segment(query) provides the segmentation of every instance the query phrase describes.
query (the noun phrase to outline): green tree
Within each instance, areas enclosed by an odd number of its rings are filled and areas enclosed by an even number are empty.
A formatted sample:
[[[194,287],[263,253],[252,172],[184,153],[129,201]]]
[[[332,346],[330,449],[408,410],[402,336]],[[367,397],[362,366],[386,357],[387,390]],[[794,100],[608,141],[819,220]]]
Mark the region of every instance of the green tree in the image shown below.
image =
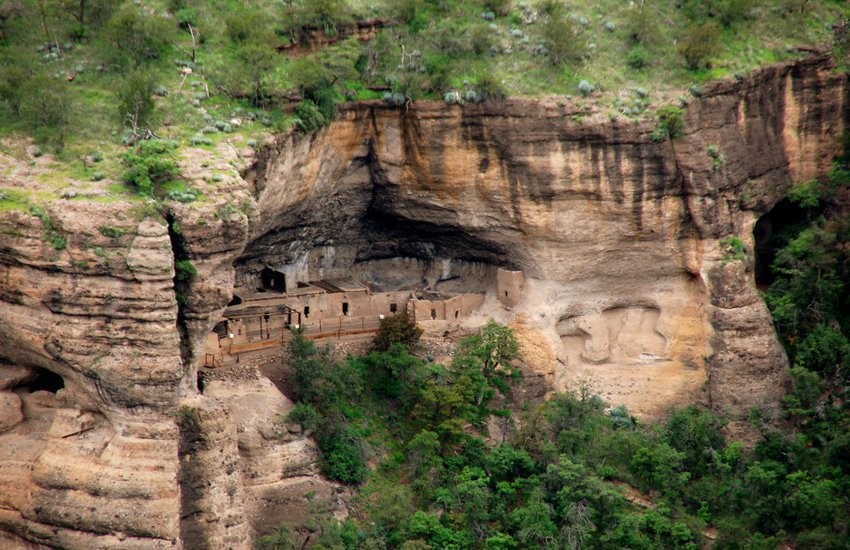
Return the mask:
[[[471,363],[488,382],[505,394],[509,391],[504,379],[516,378],[520,376],[520,370],[513,365],[513,361],[519,358],[519,344],[513,332],[510,328],[500,324],[491,319],[482,328],[479,333],[463,340],[458,347],[453,365],[457,365],[462,370],[467,370],[466,363]],[[483,392],[476,398],[479,405],[483,402]]]
[[[71,97],[67,89],[67,83],[63,80],[51,77],[44,74],[38,74],[21,84],[20,107],[21,117],[31,130],[36,141],[41,144],[49,146],[58,152],[63,148],[69,124],[69,111],[71,107]]]
[[[417,325],[411,314],[406,309],[398,314],[386,317],[380,320],[378,331],[373,341],[373,349],[377,351],[385,351],[395,344],[402,344],[408,349],[415,349],[423,332]]]
[[[225,22],[227,35],[233,42],[242,44],[253,43],[261,46],[263,45],[270,49],[273,42],[273,34],[269,29],[269,16],[256,6],[250,5],[243,5],[240,9],[231,13],[225,18]]]
[[[684,468],[696,475],[702,475],[706,473],[717,455],[725,449],[725,440],[722,432],[723,422],[710,411],[695,405],[672,412],[667,422],[665,430],[665,439],[673,448],[682,453],[681,459]]]
[[[269,98],[268,77],[279,61],[277,55],[268,45],[255,42],[248,42],[241,45],[237,50],[236,55],[241,64],[240,68],[241,80],[242,85],[248,88],[247,93],[252,104],[256,106],[263,106]]]
[[[121,65],[128,61],[135,65],[140,65],[150,60],[160,57],[170,43],[174,31],[168,20],[161,16],[149,13],[131,3],[126,3],[114,13],[107,23],[104,30],[104,37],[110,43],[111,47],[107,49],[107,56],[115,63]]]
[[[156,83],[151,73],[137,69],[125,78],[118,91],[118,112],[121,123],[135,133],[149,129],[155,108],[153,96],[156,87]]]

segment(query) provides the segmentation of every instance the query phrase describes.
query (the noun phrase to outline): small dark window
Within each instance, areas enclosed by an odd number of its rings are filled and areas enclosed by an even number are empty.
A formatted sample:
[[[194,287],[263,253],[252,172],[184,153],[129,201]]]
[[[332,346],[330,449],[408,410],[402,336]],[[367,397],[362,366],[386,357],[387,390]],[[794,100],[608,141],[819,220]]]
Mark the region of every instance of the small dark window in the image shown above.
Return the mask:
[[[342,311],[343,315],[348,315],[349,313],[349,303],[347,302],[343,302],[342,305]]]
[[[265,313],[263,317],[266,323],[268,323],[270,319],[270,315],[269,313]]]
[[[508,291],[505,291],[505,295],[507,298],[509,294]]]
[[[454,313],[454,317],[456,320],[459,316],[459,311],[456,310]]]
[[[437,315],[436,309],[431,309],[431,319],[436,319]]]
[[[304,309],[304,314],[305,318],[308,317],[309,317],[310,312],[310,308],[309,306],[305,306]]]
[[[391,313],[396,313],[398,308],[397,307],[397,303],[391,303],[389,309]]]

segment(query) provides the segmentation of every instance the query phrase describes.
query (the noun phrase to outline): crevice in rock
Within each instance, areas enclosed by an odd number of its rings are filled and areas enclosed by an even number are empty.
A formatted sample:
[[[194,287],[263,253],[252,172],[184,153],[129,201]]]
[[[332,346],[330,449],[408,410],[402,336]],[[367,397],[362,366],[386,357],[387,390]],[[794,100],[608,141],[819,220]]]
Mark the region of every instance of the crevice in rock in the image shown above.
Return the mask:
[[[187,267],[191,266],[185,240],[179,222],[171,211],[165,213],[172,251],[175,275],[173,281],[173,286],[175,293],[177,305],[177,316],[176,327],[180,341],[180,355],[184,366],[189,365],[193,356],[189,331],[186,320],[187,296],[189,288],[189,281],[187,277]]]

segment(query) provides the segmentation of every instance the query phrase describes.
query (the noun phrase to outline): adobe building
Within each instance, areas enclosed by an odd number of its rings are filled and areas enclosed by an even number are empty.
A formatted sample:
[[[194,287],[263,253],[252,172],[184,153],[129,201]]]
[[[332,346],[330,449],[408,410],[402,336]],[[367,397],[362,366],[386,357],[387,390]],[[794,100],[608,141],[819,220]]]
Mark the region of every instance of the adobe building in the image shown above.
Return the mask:
[[[484,303],[485,293],[441,293],[429,291],[401,290],[386,292],[372,292],[367,286],[348,280],[334,279],[299,282],[292,280],[283,272],[265,268],[258,277],[260,285],[252,292],[244,287],[236,294],[223,314],[223,318],[208,337],[205,347],[205,366],[215,366],[237,357],[239,353],[285,345],[292,337],[293,329],[301,329],[308,338],[317,339],[374,334],[385,316],[408,311],[417,323],[434,321],[459,322],[468,317]],[[513,307],[519,302],[525,280],[522,272],[499,269],[496,276],[496,290],[499,301],[507,307]]]

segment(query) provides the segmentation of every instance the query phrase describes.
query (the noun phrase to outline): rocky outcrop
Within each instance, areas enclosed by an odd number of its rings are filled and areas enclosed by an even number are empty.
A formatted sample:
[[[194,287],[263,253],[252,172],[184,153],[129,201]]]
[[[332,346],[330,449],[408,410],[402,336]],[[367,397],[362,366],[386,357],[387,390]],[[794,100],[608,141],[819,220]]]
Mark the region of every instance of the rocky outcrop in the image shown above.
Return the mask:
[[[537,372],[556,390],[583,378],[609,400],[651,417],[672,403],[703,401],[740,419],[751,406],[773,406],[781,394],[785,361],[746,262],[725,261],[718,240],[734,234],[751,243],[752,224],[784,195],[793,181],[823,176],[828,169],[847,121],[846,77],[834,72],[829,58],[817,57],[764,69],[746,79],[712,84],[686,110],[687,133],[676,141],[652,142],[653,122],[610,121],[607,114],[556,99],[459,106],[422,102],[401,110],[374,103],[351,105],[333,126],[310,136],[283,135],[251,166],[230,148],[189,152],[182,168],[208,198],[188,205],[170,203],[160,213],[130,201],[55,200],[42,213],[14,210],[0,213],[0,415],[0,541],[77,548],[211,546],[248,547],[258,521],[305,504],[296,497],[319,489],[333,499],[333,488],[316,480],[310,441],[273,423],[289,402],[261,378],[237,389],[212,381],[201,395],[197,383],[203,342],[231,297],[234,284],[251,285],[264,265],[297,279],[356,276],[385,284],[492,288],[498,267],[524,271],[523,293],[510,311],[491,295],[481,312],[521,326]],[[191,281],[175,281],[175,261],[191,260],[198,273]],[[211,171],[228,174],[224,181],[207,183]]]

